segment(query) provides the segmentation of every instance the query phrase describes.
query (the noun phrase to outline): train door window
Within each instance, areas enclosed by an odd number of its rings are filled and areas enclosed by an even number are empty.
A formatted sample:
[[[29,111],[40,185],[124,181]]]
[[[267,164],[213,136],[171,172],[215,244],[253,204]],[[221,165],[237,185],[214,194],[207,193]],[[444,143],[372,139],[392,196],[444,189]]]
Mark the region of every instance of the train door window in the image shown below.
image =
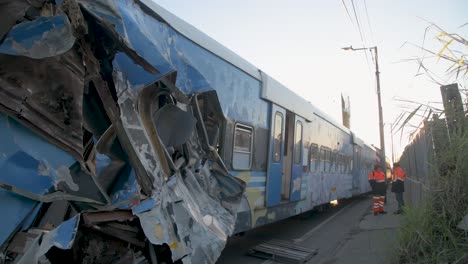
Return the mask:
[[[301,122],[297,122],[296,124],[295,147],[295,154],[294,163],[296,164],[300,164],[301,160],[302,150],[302,124]]]
[[[310,151],[310,171],[314,172],[318,171],[319,165],[319,152],[318,145],[316,144],[311,144]]]
[[[276,111],[275,118],[273,136],[274,143],[273,146],[273,162],[277,163],[280,162],[281,158],[282,149],[283,137],[283,116],[281,113],[277,112]]]
[[[252,156],[253,135],[253,131],[252,127],[247,126],[238,124],[235,127],[234,139],[233,158],[233,165],[234,169],[247,170],[251,168]]]
[[[305,146],[303,146],[302,149],[302,166],[303,172],[308,172],[310,170],[309,163],[309,154],[310,154],[307,147]],[[304,143],[303,145],[305,145]]]

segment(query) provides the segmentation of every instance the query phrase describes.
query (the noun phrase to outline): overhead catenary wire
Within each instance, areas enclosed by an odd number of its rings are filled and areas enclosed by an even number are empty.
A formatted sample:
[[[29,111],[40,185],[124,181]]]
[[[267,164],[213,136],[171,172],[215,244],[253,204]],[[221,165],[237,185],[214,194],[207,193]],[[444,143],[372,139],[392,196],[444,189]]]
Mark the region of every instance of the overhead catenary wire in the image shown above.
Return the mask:
[[[366,47],[366,42],[363,33],[362,34],[361,24],[359,21],[359,17],[356,10],[356,6],[354,2],[354,0],[351,0],[351,2],[355,18],[357,27],[358,27],[358,31],[360,36],[361,41],[363,46]],[[365,56],[369,74],[369,75],[372,80],[372,73],[367,52],[364,52]]]
[[[363,0],[364,2],[365,11],[368,24],[369,29],[372,42],[372,44],[375,44],[375,41],[374,40],[372,27],[371,25],[369,16],[368,11],[366,0]]]
[[[351,16],[344,0],[342,0],[342,3],[347,13],[348,17],[350,20],[350,21],[354,28],[354,22]]]

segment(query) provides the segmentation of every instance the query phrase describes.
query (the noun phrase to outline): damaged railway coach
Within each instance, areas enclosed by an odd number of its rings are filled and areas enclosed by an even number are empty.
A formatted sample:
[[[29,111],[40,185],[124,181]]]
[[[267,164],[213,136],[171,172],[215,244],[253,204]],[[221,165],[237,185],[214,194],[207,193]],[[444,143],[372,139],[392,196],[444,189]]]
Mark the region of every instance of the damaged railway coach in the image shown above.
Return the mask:
[[[71,263],[201,263],[215,263],[230,235],[301,213],[332,200],[349,197],[369,191],[365,172],[369,171],[376,153],[345,128],[331,120],[310,104],[255,67],[210,38],[149,0],[2,0],[0,4],[0,211],[0,263],[62,263],[64,259]]]

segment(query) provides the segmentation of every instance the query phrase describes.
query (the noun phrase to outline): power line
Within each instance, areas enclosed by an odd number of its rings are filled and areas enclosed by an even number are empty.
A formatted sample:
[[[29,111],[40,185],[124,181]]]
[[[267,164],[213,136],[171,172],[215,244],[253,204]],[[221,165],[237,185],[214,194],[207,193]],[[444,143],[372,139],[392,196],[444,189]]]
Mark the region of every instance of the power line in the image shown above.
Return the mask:
[[[351,0],[352,5],[356,21],[356,22],[361,40],[363,46],[366,47],[366,43],[364,39],[359,21],[359,18],[357,14],[356,9],[354,2],[354,0]],[[370,65],[369,60],[367,53],[368,52],[364,52],[368,69],[369,75],[372,79],[372,74]]]
[[[353,27],[354,27],[354,23],[347,7],[344,1],[345,0],[342,0],[343,5],[348,15],[348,17],[350,20]]]
[[[363,0],[364,2],[365,9],[368,25],[370,32],[372,43],[375,44],[375,42],[373,36],[373,31],[371,26],[370,19],[368,14],[368,10],[366,2],[366,0]]]
[[[362,32],[358,18],[356,10],[354,3],[354,0],[351,0],[352,5],[355,17],[359,32],[361,40],[363,45],[365,44],[364,41],[363,35]]]

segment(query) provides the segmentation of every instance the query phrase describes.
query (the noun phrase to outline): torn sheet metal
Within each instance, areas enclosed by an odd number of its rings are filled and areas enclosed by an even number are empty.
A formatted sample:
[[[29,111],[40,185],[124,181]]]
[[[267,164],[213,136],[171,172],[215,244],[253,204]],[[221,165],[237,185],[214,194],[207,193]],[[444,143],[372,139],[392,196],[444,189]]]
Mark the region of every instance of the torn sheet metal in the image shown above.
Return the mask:
[[[0,136],[1,140],[0,149],[0,196],[0,208],[2,208],[3,214],[0,232],[0,248],[21,226],[28,227],[34,219],[38,212],[38,201],[56,192],[56,187],[69,184],[71,188],[75,188],[76,184],[73,180],[63,175],[67,175],[67,169],[76,161],[67,152],[50,144],[45,140],[22,125],[17,121],[0,112]],[[64,196],[59,195],[57,196],[52,196],[51,199],[64,199]]]
[[[153,244],[169,244],[173,260],[183,259],[184,263],[214,263],[224,247],[227,238],[234,230],[237,209],[245,188],[245,183],[229,174],[215,148],[220,125],[224,120],[223,109],[229,111],[230,106],[221,107],[217,97],[207,99],[206,104],[217,106],[210,110],[195,108],[191,103],[192,96],[187,95],[215,89],[211,86],[218,79],[232,87],[260,87],[254,82],[243,83],[241,71],[233,73],[209,52],[200,50],[169,27],[141,9],[137,2],[128,0],[105,1],[71,0],[57,1],[58,5],[32,0],[37,16],[10,28],[0,43],[0,108],[6,129],[8,144],[0,146],[0,165],[5,167],[6,175],[1,177],[3,190],[18,206],[20,218],[15,218],[3,241],[8,241],[16,231],[32,223],[31,216],[36,213],[39,202],[49,203],[56,199],[70,201],[67,217],[91,211],[102,212],[130,208],[139,219],[125,220],[131,228],[141,228]],[[79,224],[79,215],[66,221],[56,229],[42,236],[42,243],[38,238],[21,258],[24,263],[37,263],[52,246],[63,249],[71,249]],[[206,59],[198,60],[206,55],[217,60],[201,70],[192,64],[194,60],[203,66]],[[136,254],[145,246],[142,241],[126,240],[138,249],[130,249]],[[223,76],[217,76],[212,70],[220,65]],[[162,88],[169,101],[158,100]],[[26,134],[29,145],[16,138]],[[54,40],[59,32],[65,35],[60,41]],[[177,133],[171,133],[180,123],[184,124]],[[187,50],[192,58],[188,59],[183,49]],[[10,124],[22,128],[13,131]],[[151,95],[151,100],[145,100],[145,95]],[[15,181],[23,176],[24,182]]]
[[[18,117],[21,123],[45,138],[50,142],[71,153],[79,161],[83,160],[82,106],[84,86],[84,68],[79,54],[73,49],[64,54],[40,60],[33,59],[25,57],[0,54],[0,111]]]
[[[140,219],[142,227],[148,239],[154,244],[158,244],[167,243],[171,248],[174,260],[179,259],[185,256],[184,263],[215,263],[225,245],[227,238],[233,231],[235,220],[232,213],[211,197],[199,184],[196,177],[204,177],[200,175],[195,176],[191,171],[187,170],[183,172],[184,176],[180,175],[175,175],[162,189],[160,194],[161,200],[149,211],[137,214]],[[203,176],[210,177],[208,174]]]
[[[137,214],[145,234],[153,244],[168,244],[172,251],[172,255],[174,260],[184,257],[184,263],[215,263],[225,245],[227,237],[233,232],[236,217],[237,207],[241,200],[245,185],[242,181],[229,175],[224,165],[219,165],[220,161],[218,156],[204,150],[211,147],[202,147],[201,137],[194,129],[189,138],[175,142],[166,141],[168,148],[171,142],[177,144],[169,147],[175,148],[178,144],[186,144],[195,163],[187,166],[170,176],[169,181],[165,182],[166,176],[157,159],[158,155],[152,142],[145,131],[147,126],[135,111],[136,89],[130,86],[130,82],[120,72],[114,72],[114,80],[118,91],[122,91],[119,101],[121,109],[122,122],[138,155],[148,173],[155,177],[153,194],[154,206],[151,210]],[[174,105],[170,109],[178,108],[177,112],[181,111],[185,114],[174,115],[175,120],[170,121],[176,124],[186,120],[186,114],[195,115],[181,104],[180,108]],[[143,89],[157,92],[157,87],[151,85]],[[200,163],[202,159],[208,159],[204,166]],[[135,211],[141,212],[143,206],[138,206]],[[165,112],[167,108],[163,107],[157,110]],[[158,116],[157,111],[148,110]],[[146,92],[140,92],[146,96],[149,96]],[[204,123],[202,118],[196,121]],[[147,111],[145,107],[140,111]]]
[[[0,247],[1,249],[5,242],[12,238],[15,232],[19,231],[28,217],[34,219],[38,212],[35,209],[38,203],[35,201],[20,196],[10,192],[6,190],[0,189],[0,206],[2,209],[2,216],[0,232]],[[29,225],[23,225],[28,228],[29,228]]]
[[[80,215],[76,215],[76,216],[62,223],[60,226],[53,230],[42,235],[37,237],[24,255],[19,261],[18,264],[40,263],[39,261],[52,247],[56,247],[63,250],[70,249],[73,245],[78,228],[78,225],[80,221]]]
[[[77,188],[76,183],[70,178],[68,167],[72,165],[75,161],[69,154],[62,150],[51,145],[43,139],[20,124],[20,123],[4,114],[0,113],[0,136],[2,139],[2,147],[0,151],[0,182],[6,185],[10,185],[27,192],[40,195],[45,194],[62,184],[67,185],[71,188]]]
[[[50,202],[58,199],[80,201],[99,204],[104,200],[99,194],[93,195],[89,193],[96,189],[89,177],[81,177],[77,175],[76,160],[69,154],[65,151],[50,144],[14,119],[4,114],[0,113],[0,133],[3,143],[0,152],[0,168],[3,172],[0,176],[0,187],[33,200],[45,202]],[[81,185],[83,190],[79,191]]]
[[[66,15],[58,15],[60,16],[44,17],[40,17],[32,21],[24,22],[14,26],[8,33],[0,46],[0,53],[19,56],[24,56],[36,59],[40,59],[60,55],[66,52],[72,48],[75,42],[75,38],[73,35],[72,28]]]
[[[242,121],[267,128],[268,105],[266,101],[258,100],[258,96],[261,91],[261,82],[204,48],[199,46],[191,40],[180,34],[169,25],[161,21],[157,14],[148,9],[151,5],[147,6],[143,3],[149,1],[113,1],[122,19],[123,31],[118,31],[121,37],[126,38],[131,47],[153,65],[164,75],[171,71],[177,71],[176,87],[186,94],[191,94],[214,90],[220,91],[224,95],[220,98],[223,114],[235,120]],[[123,70],[133,87],[139,88],[150,83],[150,77],[147,72],[130,67],[128,58],[117,56],[114,61],[114,69],[118,68]],[[231,100],[239,97],[243,100]]]

